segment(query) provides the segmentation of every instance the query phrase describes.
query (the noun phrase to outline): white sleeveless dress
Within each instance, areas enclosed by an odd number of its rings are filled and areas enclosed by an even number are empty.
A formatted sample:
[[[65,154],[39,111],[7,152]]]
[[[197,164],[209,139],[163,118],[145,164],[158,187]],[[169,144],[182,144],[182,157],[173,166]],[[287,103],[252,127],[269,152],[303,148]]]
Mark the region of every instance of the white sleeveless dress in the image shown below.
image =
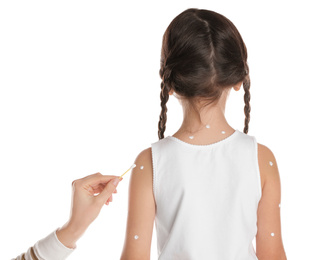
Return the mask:
[[[255,137],[246,134],[236,129],[234,133],[220,141],[209,145],[192,145],[172,136],[168,136],[152,144],[153,176],[153,189],[156,205],[155,227],[157,236],[158,260],[253,260],[257,259],[252,243],[257,231],[257,209],[262,193],[258,159],[257,142]]]

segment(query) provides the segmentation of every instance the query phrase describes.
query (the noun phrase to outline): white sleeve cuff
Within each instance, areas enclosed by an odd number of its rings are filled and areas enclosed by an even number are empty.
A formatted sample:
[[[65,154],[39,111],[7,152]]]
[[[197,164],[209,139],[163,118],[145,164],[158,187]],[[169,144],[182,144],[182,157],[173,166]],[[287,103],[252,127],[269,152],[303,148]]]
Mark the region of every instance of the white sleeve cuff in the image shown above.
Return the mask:
[[[57,237],[56,232],[57,229],[54,231],[46,237],[38,241],[34,246],[36,252],[35,252],[41,259],[52,260],[62,260],[67,258],[75,249],[76,248],[69,248],[62,244]]]

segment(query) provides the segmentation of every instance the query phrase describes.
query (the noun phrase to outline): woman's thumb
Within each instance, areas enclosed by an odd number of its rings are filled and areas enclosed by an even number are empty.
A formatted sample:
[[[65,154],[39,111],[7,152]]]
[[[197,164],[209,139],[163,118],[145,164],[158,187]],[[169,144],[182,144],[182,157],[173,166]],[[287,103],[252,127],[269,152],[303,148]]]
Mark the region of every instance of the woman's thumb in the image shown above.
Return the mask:
[[[122,179],[121,180],[118,176],[117,178],[111,179],[106,185],[106,186],[98,196],[98,198],[99,196],[101,201],[102,199],[103,205],[106,202],[115,190],[118,184]]]

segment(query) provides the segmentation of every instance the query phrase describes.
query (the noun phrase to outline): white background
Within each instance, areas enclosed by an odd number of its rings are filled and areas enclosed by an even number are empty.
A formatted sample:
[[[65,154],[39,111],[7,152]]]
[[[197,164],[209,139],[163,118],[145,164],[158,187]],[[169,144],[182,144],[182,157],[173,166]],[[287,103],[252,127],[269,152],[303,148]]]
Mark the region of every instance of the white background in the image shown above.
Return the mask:
[[[270,148],[276,157],[281,178],[282,198],[281,207],[282,234],[285,251],[289,259],[323,259],[324,226],[323,199],[323,144],[323,96],[324,52],[323,27],[324,21],[320,1],[261,1],[169,1],[0,1],[0,138],[1,208],[0,221],[1,259],[15,257],[68,220],[70,206],[71,184],[73,180],[99,171],[103,174],[120,175],[132,164],[138,153],[158,140],[157,125],[160,111],[159,96],[160,90],[159,63],[163,33],[173,18],[186,9],[192,7],[212,10],[223,14],[233,22],[241,33],[247,47],[251,81],[251,118],[248,134],[256,136],[258,142]],[[77,249],[69,259],[119,259],[123,245],[126,225],[129,176],[125,176],[112,203],[104,207],[100,215],[77,244]],[[226,107],[226,117],[232,127],[243,132],[244,122],[243,88],[238,92],[232,91]],[[171,135],[180,127],[182,120],[182,109],[173,95],[168,104],[168,118],[166,135]],[[156,235],[154,230],[152,244],[152,259],[157,259]]]

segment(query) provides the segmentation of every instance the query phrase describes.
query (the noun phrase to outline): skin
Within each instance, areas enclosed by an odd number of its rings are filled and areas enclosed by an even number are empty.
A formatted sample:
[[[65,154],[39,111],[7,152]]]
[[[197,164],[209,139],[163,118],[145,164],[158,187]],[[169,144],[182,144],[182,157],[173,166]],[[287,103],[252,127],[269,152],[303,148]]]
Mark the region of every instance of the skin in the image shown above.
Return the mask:
[[[72,193],[71,212],[69,220],[55,233],[62,244],[69,248],[75,248],[78,240],[84,233],[91,223],[96,219],[104,204],[109,205],[109,202],[112,202],[112,193],[117,193],[116,187],[117,187],[120,180],[119,176],[107,175],[103,175],[100,173],[97,173],[78,179],[72,182]],[[113,182],[117,179],[117,183]]]
[[[142,151],[137,157],[135,161],[136,165],[143,165],[145,169],[141,170],[137,167],[132,171],[129,186],[129,199],[127,225],[123,250],[122,249],[121,260],[145,260],[150,259],[150,253],[155,214],[156,209],[153,192],[153,172],[151,147]],[[257,217],[256,254],[259,260],[283,260],[287,259],[284,249],[281,234],[280,211],[281,192],[279,171],[275,158],[271,150],[263,144],[258,143],[258,158],[262,191],[262,196],[258,208]],[[223,139],[232,134],[235,130],[227,122],[225,116],[225,109],[227,98],[231,90],[239,91],[242,85],[242,81],[236,85],[223,92],[222,96],[216,104],[212,104],[202,109],[200,113],[201,123],[198,115],[185,100],[181,100],[172,90],[169,94],[177,97],[183,109],[183,121],[181,127],[173,136],[188,143],[195,144],[207,144],[214,143]],[[224,130],[226,134],[218,133],[211,131],[205,131],[201,134],[208,122],[211,129],[220,129]],[[138,235],[139,239],[134,239],[134,235]],[[188,139],[192,134],[195,139]],[[136,171],[141,171],[141,174],[136,174]],[[269,165],[269,161],[273,162],[272,166]],[[276,234],[271,237],[271,233]],[[201,102],[198,107],[204,103]]]

